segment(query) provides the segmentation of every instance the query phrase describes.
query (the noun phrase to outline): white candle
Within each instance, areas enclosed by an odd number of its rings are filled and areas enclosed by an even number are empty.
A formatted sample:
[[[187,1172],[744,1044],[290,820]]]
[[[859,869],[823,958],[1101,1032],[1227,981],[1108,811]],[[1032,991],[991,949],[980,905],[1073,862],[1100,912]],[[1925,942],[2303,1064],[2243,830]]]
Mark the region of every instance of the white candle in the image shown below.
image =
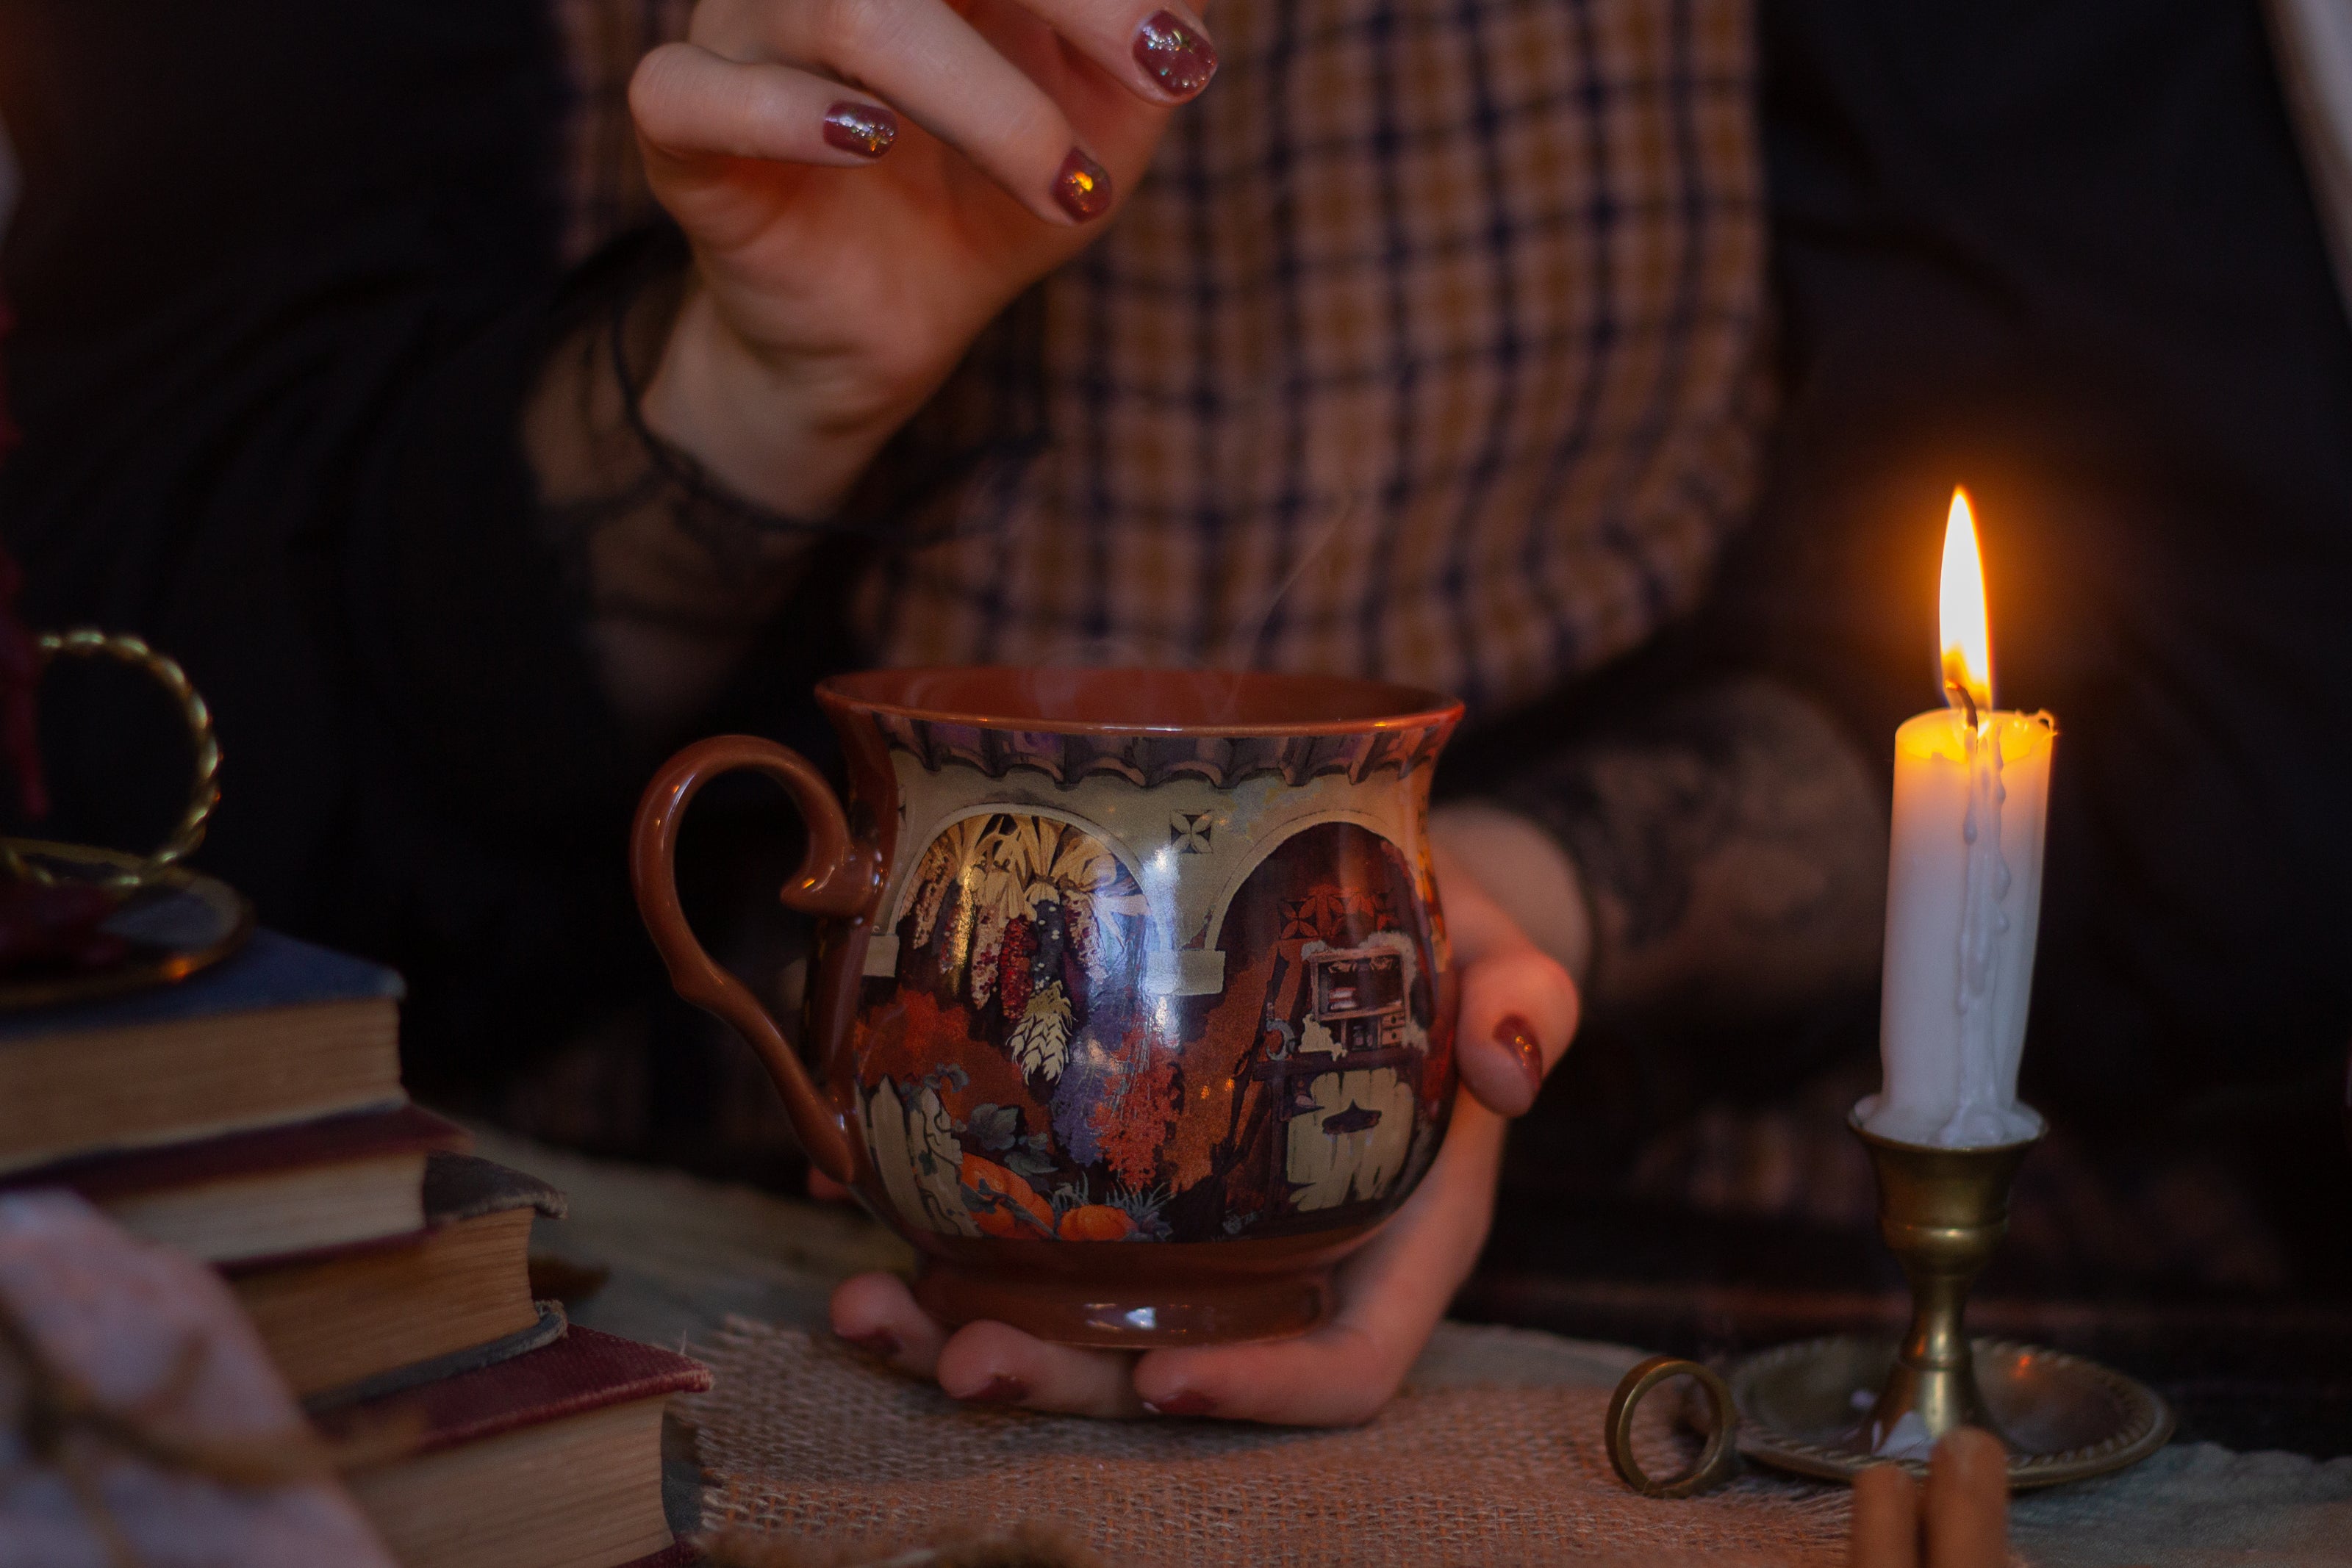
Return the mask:
[[[2018,1142],[2041,1131],[2041,1117],[2016,1101],[2038,922],[2048,789],[2055,727],[2049,716],[1998,712],[1991,708],[1991,660],[1974,529],[1965,494],[1956,492],[1947,529],[1941,586],[1943,667],[1951,706],[1914,716],[1897,730],[1882,1008],[1883,1090],[1856,1106],[1864,1126],[1877,1135],[1950,1148]]]

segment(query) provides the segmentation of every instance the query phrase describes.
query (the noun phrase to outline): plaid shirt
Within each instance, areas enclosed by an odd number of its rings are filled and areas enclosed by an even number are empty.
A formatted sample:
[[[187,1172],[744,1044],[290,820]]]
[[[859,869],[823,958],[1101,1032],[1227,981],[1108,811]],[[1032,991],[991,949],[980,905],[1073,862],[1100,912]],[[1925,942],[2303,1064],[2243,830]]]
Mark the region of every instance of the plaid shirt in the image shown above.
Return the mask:
[[[1488,709],[1528,698],[1636,643],[1692,601],[1752,494],[1764,403],[1763,225],[1749,6],[1742,0],[1224,0],[1213,14],[1223,65],[1211,89],[1177,115],[1151,171],[1103,236],[1002,319],[919,423],[918,436],[980,457],[933,510],[938,541],[883,559],[857,594],[858,618],[882,662],[1175,662],[1360,672],[1453,690]],[[572,141],[572,241],[583,248],[645,211],[622,95],[636,55],[684,26],[684,0],[557,0],[583,88]]]

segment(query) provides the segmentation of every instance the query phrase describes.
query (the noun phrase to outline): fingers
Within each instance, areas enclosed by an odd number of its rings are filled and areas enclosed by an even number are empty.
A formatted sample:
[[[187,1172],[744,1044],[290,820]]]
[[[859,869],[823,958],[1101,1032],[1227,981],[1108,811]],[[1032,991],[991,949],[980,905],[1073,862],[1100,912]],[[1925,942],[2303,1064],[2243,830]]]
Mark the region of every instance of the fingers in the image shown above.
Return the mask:
[[[1136,1360],[1131,1354],[1089,1350],[1050,1344],[1001,1322],[979,1322],[965,1325],[952,1335],[940,1354],[936,1375],[941,1390],[960,1399],[1099,1417],[1130,1417],[1144,1412],[1130,1375]]]
[[[806,1188],[809,1198],[819,1202],[847,1203],[855,1200],[855,1194],[852,1188],[830,1176],[812,1165],[807,1174]]]
[[[908,118],[962,152],[1036,216],[1060,225],[1084,222],[1103,214],[1112,204],[1111,176],[1053,97],[961,15],[938,0],[797,0],[762,12],[753,20],[759,49],[866,85]],[[1100,80],[1100,70],[1073,59],[1075,73]],[[1083,99],[1084,83],[1065,81],[1064,90]]]
[[[1134,1388],[1154,1412],[1314,1426],[1348,1426],[1368,1420],[1394,1395],[1484,1245],[1502,1144],[1502,1123],[1474,1102],[1458,1102],[1445,1145],[1423,1185],[1379,1236],[1343,1267],[1337,1281],[1339,1306],[1326,1326],[1296,1339],[1219,1347],[1150,1352],[1134,1368]]]
[[[921,1310],[903,1280],[893,1274],[877,1272],[855,1277],[835,1289],[829,1310],[835,1334],[903,1373],[937,1380],[942,1391],[960,1400],[1095,1416],[1134,1416],[1143,1412],[1130,1378],[1133,1355],[1051,1345],[1002,1323],[976,1322],[950,1333]]]
[[[877,1272],[855,1276],[838,1286],[830,1300],[829,1317],[835,1334],[901,1372],[924,1379],[933,1375],[948,1336],[945,1331],[919,1308],[905,1282],[894,1274]]]
[[[1959,1427],[1947,1434],[1937,1445],[1930,1459],[1924,1500],[1926,1568],[2004,1568],[2007,1562],[2007,1456],[2001,1441],[1978,1427]]]
[[[1520,1115],[1533,1105],[1545,1074],[1564,1054],[1580,1021],[1580,1005],[1576,987],[1565,969],[1529,942],[1517,926],[1459,865],[1440,851],[1435,860],[1447,925],[1462,975],[1462,1000],[1456,1026],[1456,1063],[1464,1084],[1483,1104],[1506,1116]]]
[[[1488,1107],[1507,1117],[1522,1114],[1533,1106],[1545,1074],[1565,1053],[1578,1023],[1579,1005],[1574,986],[1559,964],[1528,946],[1463,964],[1463,995],[1457,1027],[1456,1065],[1466,1088]]]
[[[1107,88],[1162,110],[1198,95],[1216,70],[1216,48],[1195,12],[1181,0],[1130,0],[1111,13],[1097,0],[1026,0],[1036,22],[990,38],[940,0],[801,0],[761,7],[748,3],[698,11],[693,43],[658,48],[641,65],[631,91],[640,130],[656,148],[680,156],[714,155],[843,166],[880,157],[898,133],[894,107],[969,158],[1035,215],[1056,224],[1087,223],[1113,205],[1112,176],[1087,138],[1075,131],[1065,104],[1093,104]],[[1149,145],[1149,138],[1114,136],[1114,153]],[[867,84],[867,89],[846,89],[826,77]],[[765,55],[796,65],[759,64]]]
[[[1190,100],[1206,88],[1217,68],[1216,48],[1206,26],[1184,0],[1138,0],[1109,9],[1097,0],[1022,0],[1024,5],[1137,96],[1155,104],[1172,105]]]
[[[630,81],[630,106],[640,132],[659,150],[677,155],[709,155],[847,167],[871,162],[887,152],[899,132],[897,114],[871,95],[789,66],[730,61],[689,44],[667,44],[649,53]]]
[[[1919,1507],[1917,1485],[1904,1469],[1891,1463],[1874,1465],[1854,1476],[1848,1568],[1918,1568]]]
[[[1050,1345],[1002,1323],[976,1322],[949,1334],[922,1312],[904,1282],[892,1274],[866,1274],[845,1281],[832,1297],[831,1320],[837,1335],[910,1375],[936,1378],[942,1390],[960,1399],[1094,1416],[1204,1416],[1294,1425],[1346,1426],[1368,1420],[1394,1395],[1475,1259],[1488,1232],[1504,1123],[1476,1101],[1458,1101],[1449,1134],[1426,1179],[1384,1229],[1338,1273],[1339,1308],[1325,1327],[1296,1339],[1208,1348],[1154,1351],[1143,1356]]]

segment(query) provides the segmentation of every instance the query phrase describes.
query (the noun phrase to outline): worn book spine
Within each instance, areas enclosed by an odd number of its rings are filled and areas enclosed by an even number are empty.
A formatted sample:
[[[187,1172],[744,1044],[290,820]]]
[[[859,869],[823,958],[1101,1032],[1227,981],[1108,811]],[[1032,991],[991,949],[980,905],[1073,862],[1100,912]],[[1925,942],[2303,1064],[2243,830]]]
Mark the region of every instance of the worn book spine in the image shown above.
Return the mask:
[[[584,1328],[574,1327],[551,1345],[519,1357],[426,1385],[324,1413],[316,1422],[330,1438],[367,1432],[408,1431],[415,1434],[402,1457],[429,1454],[530,1427],[633,1401],[677,1393],[707,1391],[710,1385],[709,1369],[686,1356]]]
[[[541,1179],[476,1155],[440,1149],[428,1155],[421,1190],[425,1230],[310,1249],[299,1253],[218,1265],[232,1279],[261,1271],[311,1264],[365,1252],[379,1252],[411,1246],[433,1228],[451,1222],[527,1207],[553,1218],[564,1218],[569,1206],[564,1193]]]
[[[355,1382],[304,1396],[301,1403],[306,1412],[313,1416],[377,1400],[481,1369],[543,1349],[564,1337],[570,1325],[560,1302],[549,1301],[536,1302],[538,1316],[530,1327],[428,1360],[394,1368]]]
[[[472,1154],[437,1151],[428,1155],[421,1186],[425,1229],[389,1239],[342,1244],[287,1258],[219,1266],[255,1310],[250,1291],[283,1292],[289,1281],[311,1282],[375,1267],[409,1270],[391,1277],[392,1288],[420,1276],[430,1280],[433,1243],[453,1227],[521,1209],[561,1219],[568,1210],[564,1194],[538,1177]],[[565,1334],[568,1322],[560,1302],[541,1301],[529,1325],[422,1360],[374,1371],[355,1380],[302,1394],[303,1408],[314,1415],[379,1398],[540,1350]],[[518,1239],[511,1262],[518,1291],[528,1289],[527,1228]]]
[[[403,1154],[461,1153],[470,1146],[471,1135],[459,1124],[413,1104],[394,1109],[334,1116],[289,1125],[238,1132],[153,1147],[91,1155],[0,1175],[0,1190],[64,1186],[100,1205],[127,1197],[313,1167],[350,1164]]]

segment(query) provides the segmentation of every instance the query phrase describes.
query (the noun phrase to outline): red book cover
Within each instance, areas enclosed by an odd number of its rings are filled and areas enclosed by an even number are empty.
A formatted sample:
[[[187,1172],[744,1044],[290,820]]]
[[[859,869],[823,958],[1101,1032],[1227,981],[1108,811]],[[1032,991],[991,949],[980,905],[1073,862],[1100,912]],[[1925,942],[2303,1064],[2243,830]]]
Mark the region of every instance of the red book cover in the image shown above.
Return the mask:
[[[0,1176],[0,1190],[64,1186],[98,1204],[134,1195],[312,1166],[345,1164],[408,1153],[462,1152],[470,1147],[471,1136],[457,1124],[412,1104],[391,1110],[335,1116],[301,1124],[231,1134],[163,1146],[82,1156]]]
[[[644,1398],[710,1388],[710,1370],[688,1357],[590,1329],[572,1327],[563,1338],[539,1351],[419,1387],[330,1412],[316,1418],[319,1428],[331,1440],[415,1420],[422,1431],[409,1456],[436,1452],[516,1430]]]

